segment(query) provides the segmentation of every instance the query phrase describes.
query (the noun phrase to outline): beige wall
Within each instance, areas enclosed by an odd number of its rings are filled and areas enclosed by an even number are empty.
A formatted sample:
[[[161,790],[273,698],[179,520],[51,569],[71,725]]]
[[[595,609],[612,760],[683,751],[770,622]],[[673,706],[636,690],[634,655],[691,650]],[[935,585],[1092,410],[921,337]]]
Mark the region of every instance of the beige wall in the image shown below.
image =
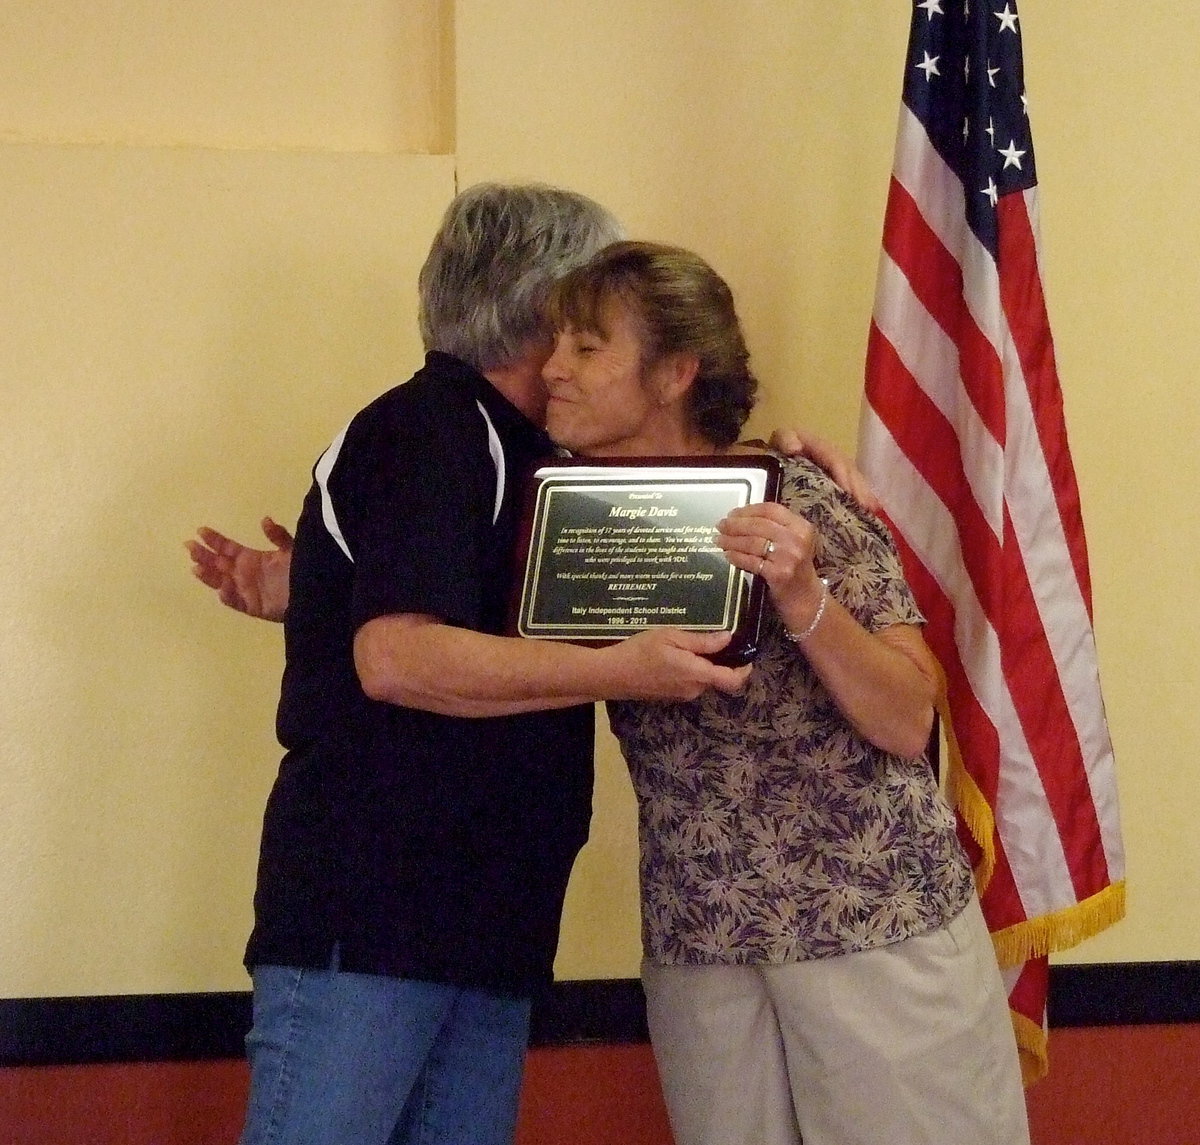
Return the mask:
[[[563,182],[591,192],[620,211],[633,232],[693,244],[727,274],[739,298],[768,398],[758,425],[802,420],[852,448],[908,21],[908,5],[863,1],[840,4],[653,0],[598,9],[583,0],[542,7],[533,0],[463,0],[458,11],[459,105],[458,167],[464,183],[495,173]],[[1139,6],[1136,49],[1132,51],[1126,11],[1113,2],[1080,7],[1027,0],[1021,8],[1042,199],[1046,285],[1092,557],[1099,654],[1123,797],[1130,877],[1127,921],[1070,953],[1069,961],[1200,958],[1200,895],[1193,877],[1200,864],[1194,809],[1200,802],[1200,624],[1190,606],[1200,566],[1193,495],[1200,475],[1193,439],[1200,427],[1195,379],[1200,371],[1200,234],[1191,189],[1200,173],[1200,118],[1187,114],[1200,14],[1157,0]],[[597,833],[609,845],[584,852],[558,967],[567,976],[634,964],[637,950],[594,941],[617,884],[625,916],[627,867],[614,856],[633,847],[628,790],[615,749],[606,745]]]
[[[241,969],[262,806],[279,759],[272,725],[280,662],[280,630],[224,613],[189,577],[182,541],[206,520],[251,537],[263,512],[293,522],[315,456],[352,413],[420,360],[413,287],[425,247],[455,186],[454,158],[445,152],[453,107],[437,95],[443,25],[441,5],[380,3],[206,6],[205,13],[129,4],[6,6],[0,22],[0,221],[5,269],[0,278],[0,402],[8,432],[0,458],[0,495],[9,527],[0,551],[0,755],[4,796],[0,807],[0,994],[11,996],[245,988]]]
[[[0,406],[10,433],[0,457],[0,500],[10,527],[0,554],[0,864],[0,996],[238,988],[261,807],[278,759],[270,728],[279,667],[278,632],[219,610],[189,578],[180,542],[203,520],[251,537],[262,512],[293,521],[314,455],[355,408],[417,361],[412,284],[429,235],[454,188],[484,178],[538,178],[576,186],[615,207],[633,232],[695,245],[726,273],[737,291],[769,397],[758,425],[801,420],[852,446],[907,21],[906,4],[793,0],[616,0],[612,3],[461,0],[451,38],[447,2],[213,5],[169,13],[160,5],[55,3],[0,11],[0,225],[7,267],[0,284]],[[1200,556],[1195,533],[1198,238],[1190,192],[1200,172],[1200,120],[1187,114],[1200,16],[1157,0],[1142,4],[1134,53],[1123,8],[1025,2],[1021,9],[1042,194],[1047,287],[1092,553],[1101,664],[1121,779],[1130,859],[1130,918],[1070,957],[1124,960],[1200,958],[1195,879],[1200,625],[1189,606]],[[635,974],[637,955],[631,796],[618,760],[605,741],[594,832],[573,884],[558,971],[565,977]]]
[[[87,5],[54,0],[36,4],[6,4],[0,12],[2,138],[10,141],[75,142],[239,149],[447,153],[453,145],[453,45],[451,0],[355,0],[332,11],[324,0],[207,0],[202,4],[163,5],[155,0],[109,0]]]

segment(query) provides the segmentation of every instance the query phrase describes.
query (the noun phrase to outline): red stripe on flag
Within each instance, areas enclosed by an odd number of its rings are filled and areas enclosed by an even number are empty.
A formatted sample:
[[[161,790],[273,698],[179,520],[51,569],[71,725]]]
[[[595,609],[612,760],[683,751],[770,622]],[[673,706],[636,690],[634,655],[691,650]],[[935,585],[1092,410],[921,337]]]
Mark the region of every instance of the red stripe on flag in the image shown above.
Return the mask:
[[[967,483],[959,440],[953,426],[925,393],[874,322],[868,340],[867,397],[900,448],[956,520],[963,560],[983,610],[1000,637],[1002,669],[1045,793],[1049,811],[1059,828],[1073,884],[1081,900],[1109,878],[1103,854],[1088,844],[1099,836],[1099,825],[1088,789],[1082,754],[1021,551],[1006,510],[1003,544],[994,536]],[[957,307],[946,289],[947,279],[957,293],[963,286],[958,266],[920,216],[913,198],[893,179],[883,242],[890,256],[899,264],[917,297],[947,332],[962,331],[967,341],[987,347],[981,354],[984,378],[976,377],[976,392],[982,379],[1004,405],[1004,384],[999,361],[966,310],[960,294]],[[1031,362],[1054,368],[1049,338],[1037,338],[1036,314],[1032,323],[1022,322],[1014,334]],[[1030,263],[1017,258],[1031,248],[1010,243],[1015,265],[1012,281],[1022,282],[1028,295]],[[1061,401],[1049,420],[1061,432]],[[1050,436],[1045,417],[1038,420],[1040,438]],[[1040,372],[1034,384],[1044,390],[1048,379]],[[1021,217],[1029,223],[1022,204]]]
[[[1006,510],[1004,544],[995,537],[971,493],[963,470],[959,441],[948,421],[923,391],[874,322],[868,340],[868,401],[899,447],[955,520],[963,562],[986,618],[997,633],[1001,652],[1000,669],[1019,719],[1052,816],[1061,835],[1073,886],[1081,899],[1108,880],[1104,855],[1090,844],[1099,837],[1099,825],[1087,785],[1081,750],[1020,550]],[[951,614],[949,627],[930,623],[927,635],[944,667],[947,655],[958,657]],[[948,672],[948,697],[957,723],[964,702],[977,702],[964,675],[962,688],[951,689]],[[922,590],[916,590],[923,609],[929,604]],[[960,742],[974,743],[964,728]]]
[[[993,612],[1004,604],[1004,575],[999,542],[974,497],[963,466],[960,443],[953,426],[917,382],[874,321],[868,335],[867,370],[867,397],[880,419],[888,427],[896,443],[955,520],[964,563],[987,619],[996,628],[998,618]]]
[[[919,301],[958,348],[964,390],[993,438],[1002,445],[1005,439],[1005,406],[1001,378],[1001,365],[995,349],[983,334],[966,306],[961,266],[925,221],[917,202],[893,176],[890,186],[884,226],[883,247],[904,274]]]
[[[1009,995],[1010,1006],[1036,1024],[1041,1025],[1043,1020],[1044,1002],[1048,989],[1048,958],[1042,957],[1031,959],[1024,963],[1017,981]]]
[[[999,737],[994,725],[980,704],[967,678],[958,647],[954,640],[955,608],[934,576],[910,546],[900,530],[893,526],[892,531],[907,579],[920,603],[927,622],[924,634],[946,677],[947,694],[959,739],[972,744],[972,778],[991,807],[995,805],[999,770]],[[970,839],[969,844],[973,863],[978,863],[979,847]]]
[[[1022,901],[1008,856],[1002,844],[998,828],[994,838],[995,862],[991,879],[981,898],[981,906],[988,923],[989,931],[994,934],[1027,922],[1030,917]]]
[[[867,397],[881,422],[887,425],[897,445],[955,520],[964,564],[985,615],[997,633],[1001,651],[1000,668],[1026,738],[1050,814],[1058,828],[1073,886],[1081,900],[1109,880],[1103,851],[1093,843],[1101,835],[1078,740],[1022,555],[1006,510],[1004,544],[996,539],[969,490],[963,469],[959,442],[949,422],[923,391],[874,322],[869,332]],[[947,673],[948,698],[957,725],[968,706],[979,704],[967,680],[954,639],[953,610],[940,622],[931,614],[925,588],[913,586],[931,621],[926,636]],[[991,805],[995,802],[994,774],[975,778]],[[977,729],[961,728],[959,741],[974,745]],[[1006,908],[1004,922],[988,917],[993,926],[1012,924],[1014,911]]]
[[[1021,898],[1009,857],[1003,845],[1000,831],[1002,823],[998,816],[996,823],[996,832],[993,839],[995,850],[995,863],[990,882],[981,896],[981,903],[990,931],[994,933],[1027,921],[1029,917]]]
[[[1009,993],[1009,1007],[1014,1016],[1014,1026],[1022,1056],[1022,1072],[1028,1085],[1045,1074],[1048,1066],[1047,1044],[1045,1035],[1046,1017],[1046,1002],[1049,986],[1049,961],[1046,956],[1032,957],[1020,965],[1020,971]]]
[[[1000,633],[1001,661],[1004,675],[1042,785],[1050,812],[1059,830],[1076,894],[1081,901],[1110,880],[1103,849],[1094,845],[1101,838],[1099,823],[1089,786],[1079,740],[1036,603],[1021,551],[1016,541],[1006,506],[1004,560],[1007,591]]]
[[[1024,731],[1050,811],[1063,842],[1067,867],[1079,897],[1085,898],[1109,878],[1103,851],[1095,845],[1099,830],[1076,738],[1068,733],[1072,726],[1063,693],[1042,631],[1021,555],[1010,535],[1002,562],[1008,573],[1005,583],[1007,591],[1000,614],[1001,664],[1008,689]],[[911,548],[898,528],[894,530],[907,577],[928,621],[925,634],[946,675],[948,699],[959,741],[970,746],[971,776],[990,806],[996,807],[1000,753],[998,733],[970,685],[955,637],[955,609],[936,579]],[[993,840],[997,863],[985,900],[990,927],[998,930],[1026,920],[1026,914],[998,834]],[[963,832],[974,862],[978,861],[979,847]]]
[[[1015,194],[1003,197],[997,205],[999,248],[998,259],[1002,305],[1014,339],[1065,536],[1089,620],[1093,619],[1091,584],[1079,493],[1064,427],[1065,415],[1053,344],[1036,255],[1036,240],[1024,195]]]

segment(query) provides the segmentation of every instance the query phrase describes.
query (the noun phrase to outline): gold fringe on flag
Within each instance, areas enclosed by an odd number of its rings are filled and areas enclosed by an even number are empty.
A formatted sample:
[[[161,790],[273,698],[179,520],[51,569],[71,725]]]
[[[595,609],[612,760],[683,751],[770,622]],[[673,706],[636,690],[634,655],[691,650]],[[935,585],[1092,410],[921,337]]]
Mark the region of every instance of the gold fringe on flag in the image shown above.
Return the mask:
[[[1123,880],[1111,884],[1083,901],[1054,912],[1026,920],[991,934],[1001,967],[1013,966],[1033,958],[1068,949],[1097,934],[1125,916],[1125,884]],[[973,778],[966,770],[951,718],[943,679],[937,704],[947,744],[947,790],[953,806],[980,849],[982,855],[974,871],[978,894],[984,895],[995,868],[994,834],[995,828],[994,812]]]
[[[1121,879],[1081,902],[1016,924],[991,934],[999,966],[1011,967],[1070,948],[1123,919],[1126,907],[1125,882]],[[944,677],[942,678],[937,706],[947,746],[947,792],[952,804],[980,849],[980,858],[974,873],[979,896],[983,895],[995,870],[995,813],[972,776],[967,772],[950,715]],[[1048,1073],[1047,1030],[1024,1015],[1010,1008],[1024,1082],[1027,1087]]]
[[[1059,911],[1039,916],[992,933],[992,938],[1000,966],[1014,966],[1033,958],[1068,949],[1099,933],[1125,916],[1125,882],[1119,880],[1084,901]]]
[[[989,883],[995,868],[994,835],[995,829],[994,812],[973,778],[966,770],[950,713],[944,676],[940,682],[936,706],[946,741],[948,761],[946,786],[950,801],[981,850],[981,857],[974,871],[976,885],[981,898]]]
[[[1046,1031],[1023,1014],[1011,1009],[1010,1015],[1017,1043],[1019,1062],[1024,1086],[1028,1087],[1045,1077],[1048,1072],[1048,1041]]]
[[[993,933],[992,938],[999,966],[1010,967],[1069,948],[1098,933],[1123,918],[1125,913],[1125,884],[1123,880],[1112,884],[1080,903],[1057,912],[1037,917]],[[1010,1015],[1018,1048],[1023,1081],[1027,1087],[1044,1077],[1048,1071],[1047,1032],[1042,1026],[1010,1007]]]

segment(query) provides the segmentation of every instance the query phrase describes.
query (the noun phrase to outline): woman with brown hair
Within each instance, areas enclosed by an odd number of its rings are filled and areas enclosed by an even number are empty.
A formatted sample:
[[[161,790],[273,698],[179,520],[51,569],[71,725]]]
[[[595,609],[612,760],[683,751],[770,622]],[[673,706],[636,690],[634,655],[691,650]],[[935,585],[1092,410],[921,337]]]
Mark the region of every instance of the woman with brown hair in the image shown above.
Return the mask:
[[[937,668],[920,632],[922,621],[886,529],[808,461],[783,457],[783,499],[737,509],[719,524],[717,541],[732,564],[766,582],[770,605],[750,683],[737,695],[710,693],[687,703],[609,702],[609,718],[629,766],[638,800],[644,981],[652,1040],[678,1145],[1025,1145],[1028,1131],[1016,1048],[999,973],[952,816],[924,753],[933,720]],[[626,241],[609,247],[559,282],[550,302],[559,337],[546,367],[548,432],[561,446],[596,457],[733,454],[757,389],[729,287],[701,258],[678,248]]]

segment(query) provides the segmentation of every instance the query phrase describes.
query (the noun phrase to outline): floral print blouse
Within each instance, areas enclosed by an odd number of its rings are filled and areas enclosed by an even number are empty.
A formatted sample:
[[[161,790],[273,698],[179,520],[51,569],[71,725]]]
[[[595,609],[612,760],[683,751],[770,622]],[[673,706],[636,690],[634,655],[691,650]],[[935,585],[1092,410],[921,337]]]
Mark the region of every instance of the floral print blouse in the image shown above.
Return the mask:
[[[956,837],[954,819],[928,762],[889,755],[864,740],[849,726],[768,604],[758,656],[747,688],[738,696],[712,692],[690,703],[611,702],[608,719],[629,766],[638,801],[643,944],[646,957],[659,964],[776,964],[838,955],[878,947],[939,928],[959,913],[973,892],[972,872]],[[784,459],[783,502],[815,525],[822,536],[816,565],[834,597],[868,630],[924,622],[903,576],[891,538],[883,524],[860,510],[818,467],[804,460]]]

